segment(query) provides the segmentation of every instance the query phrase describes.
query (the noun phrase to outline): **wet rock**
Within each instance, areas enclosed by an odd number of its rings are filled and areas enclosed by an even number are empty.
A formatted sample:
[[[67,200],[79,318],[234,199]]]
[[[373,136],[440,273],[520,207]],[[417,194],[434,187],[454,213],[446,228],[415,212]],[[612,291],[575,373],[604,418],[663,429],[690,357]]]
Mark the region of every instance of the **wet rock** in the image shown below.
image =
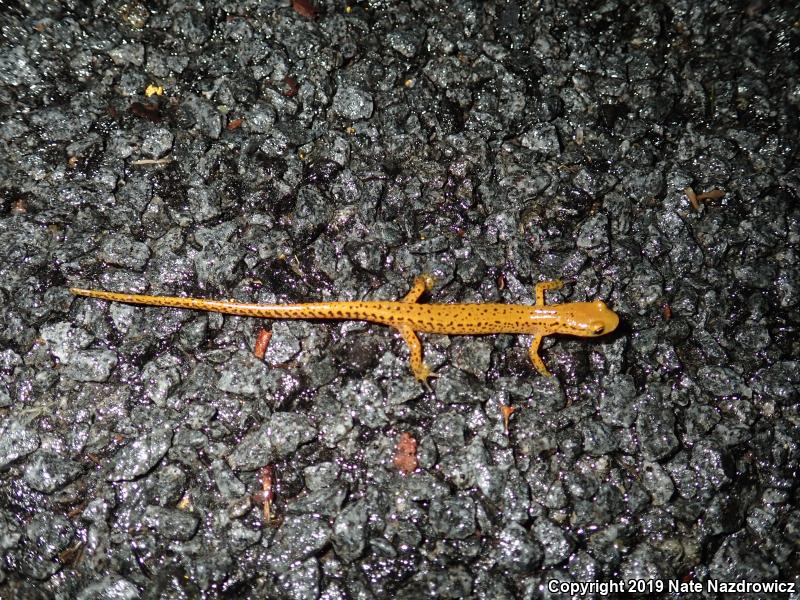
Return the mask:
[[[387,400],[390,404],[397,405],[405,403],[420,397],[423,393],[418,381],[411,374],[404,374],[400,376],[392,379],[387,384]]]
[[[320,438],[328,447],[332,447],[347,437],[354,428],[353,416],[349,410],[338,409],[331,414],[326,414],[321,420],[319,424],[319,432]]]
[[[561,146],[558,134],[556,128],[552,124],[546,123],[535,126],[521,136],[520,143],[525,147],[536,151],[548,156],[556,156],[560,152]]]
[[[151,500],[162,507],[176,504],[181,500],[186,485],[187,477],[185,472],[177,464],[169,464],[158,470],[155,479],[155,484],[152,489]]]
[[[577,581],[595,581],[599,576],[599,563],[595,560],[585,551],[579,550],[570,557],[568,564],[568,569],[571,576]]]
[[[162,128],[157,128],[147,133],[142,140],[141,149],[143,154],[152,158],[157,159],[165,155],[171,150],[174,139],[173,135],[169,130]]]
[[[534,526],[533,532],[535,537],[539,542],[544,550],[543,566],[548,567],[558,564],[566,560],[571,554],[574,547],[574,542],[554,523],[546,519],[538,519]]]
[[[480,379],[484,379],[489,369],[490,362],[491,358],[492,346],[485,342],[473,339],[459,338],[452,346],[453,365],[470,374]]]
[[[242,351],[236,353],[232,359],[227,364],[215,386],[221,391],[248,396],[254,396],[262,394],[268,394],[272,391],[281,388],[285,392],[291,392],[296,386],[289,375],[277,373],[250,352]]]
[[[116,367],[118,360],[117,355],[113,352],[109,350],[80,350],[69,355],[62,371],[64,375],[75,381],[84,382],[104,382],[108,380],[114,367]]]
[[[608,220],[605,214],[598,213],[584,222],[579,231],[576,243],[579,248],[588,249],[599,249],[599,253],[605,253],[609,243],[608,232]]]
[[[91,344],[92,339],[90,334],[83,329],[76,327],[71,323],[62,320],[62,322],[47,324],[41,328],[40,333],[43,340],[48,344],[48,348],[52,354],[62,362],[67,362],[74,353],[87,347]]]
[[[796,396],[797,389],[800,384],[800,361],[785,360],[777,362],[769,367],[761,370],[754,377],[752,383],[753,390],[771,400],[784,404],[791,402]]]
[[[784,529],[784,533],[791,542],[795,544],[800,543],[800,511],[796,510],[792,510],[786,520],[786,524]],[[1,543],[0,547],[2,547]]]
[[[4,513],[5,512],[0,512],[0,551],[4,552],[13,548],[18,544],[22,536],[22,532],[19,526],[11,516]]]
[[[285,364],[296,356],[301,350],[300,340],[296,334],[298,329],[295,323],[285,322],[275,322],[272,327],[272,336],[264,358],[267,363],[274,366]]]
[[[293,413],[275,413],[267,424],[245,436],[235,449],[227,458],[228,465],[235,470],[254,470],[293,453],[300,445],[308,442],[315,438],[317,432],[305,416]]]
[[[150,257],[150,251],[147,245],[141,242],[136,241],[127,236],[121,235],[114,235],[105,239],[101,247],[99,257],[106,262],[112,265],[119,266],[138,271],[143,269]]]
[[[334,520],[332,540],[335,552],[342,560],[350,562],[359,557],[365,549],[368,533],[367,522],[369,514],[366,504],[363,500],[358,500],[345,508]]]
[[[198,554],[193,559],[186,567],[187,574],[186,578],[196,584],[200,589],[207,590],[225,581],[230,577],[234,567],[233,560],[227,548],[222,548],[215,540],[205,545],[206,551]]]
[[[580,428],[584,441],[584,448],[587,453],[593,456],[603,456],[617,450],[620,441],[617,432],[611,427],[602,422],[594,421],[586,421],[581,424]]]
[[[636,419],[636,411],[634,399],[636,395],[635,386],[631,377],[624,375],[620,375],[607,380],[601,391],[599,402],[599,411],[603,422],[620,427],[630,427]]]
[[[200,135],[213,139],[219,138],[222,128],[222,121],[221,116],[218,110],[204,99],[188,93],[182,100],[181,105],[182,112],[187,122],[192,124],[194,129],[200,133]]]
[[[458,404],[463,403],[476,404],[483,401],[486,396],[486,392],[468,381],[465,375],[459,371],[452,369],[439,371],[439,375],[435,386],[437,397],[447,404]]]
[[[421,473],[415,473],[413,477],[404,478],[402,493],[415,502],[446,496],[447,486],[429,474]]]
[[[529,489],[527,484],[521,475],[512,470],[507,475],[501,499],[504,509],[503,515],[505,522],[523,522],[527,521],[531,506]]]
[[[273,445],[277,458],[284,458],[296,450],[300,445],[308,442],[316,437],[316,430],[306,416],[294,413],[274,413],[271,419],[269,427],[269,436],[274,439]]]
[[[19,86],[25,84],[29,84],[40,79],[35,63],[21,44],[13,47],[6,47],[0,55],[0,81],[7,85],[14,86]]]
[[[290,600],[304,600],[319,597],[320,575],[320,570],[318,561],[314,558],[309,558],[298,565],[292,568],[278,574],[278,582],[284,597]]]
[[[396,597],[404,599],[419,598],[428,595],[435,598],[450,599],[456,599],[468,597],[473,587],[473,579],[468,570],[460,565],[443,570],[430,570],[418,572],[412,579],[411,583],[404,587]]]
[[[145,387],[145,395],[157,405],[163,405],[164,401],[181,381],[180,360],[172,354],[162,354],[145,365],[142,370],[141,379]]]
[[[41,331],[42,338],[47,342],[50,350],[62,363],[62,373],[67,377],[76,381],[91,382],[102,382],[108,379],[112,370],[117,365],[117,357],[115,353],[109,350],[95,349],[86,349],[91,342],[91,337],[85,330],[78,328],[67,322],[62,322],[44,326]]]
[[[347,495],[347,489],[339,484],[333,486],[324,488],[313,491],[306,495],[298,498],[287,508],[287,512],[294,513],[304,513],[332,517],[340,512],[342,506]]]
[[[638,268],[632,278],[626,292],[634,306],[638,309],[639,313],[643,314],[654,306],[663,295],[663,291],[662,276],[655,269],[642,268]],[[656,332],[648,332],[641,335],[643,339],[648,334],[652,335]]]
[[[332,485],[337,479],[341,471],[340,467],[336,464],[332,462],[327,462],[307,467],[303,472],[304,480],[306,487],[312,491],[318,490]]]
[[[750,352],[758,352],[767,348],[771,342],[771,337],[768,330],[763,326],[752,324],[745,324],[739,328],[735,335],[735,340],[742,348],[746,348]]]
[[[107,478],[111,481],[130,481],[150,471],[163,457],[171,447],[173,436],[173,430],[167,427],[162,427],[145,433],[140,437],[118,451],[110,462],[110,472]]]
[[[235,281],[236,275],[236,268],[242,259],[241,252],[234,248],[229,244],[211,243],[194,256],[194,268],[198,281],[203,285],[218,288],[227,287]],[[211,198],[206,198],[196,194],[190,196],[194,204],[203,203],[202,207],[192,213],[192,217],[199,220],[214,218],[218,214]],[[210,200],[206,205],[205,200]]]
[[[720,416],[716,410],[710,406],[696,404],[687,408],[685,412],[684,426],[685,430],[685,439],[690,443],[695,443],[700,440],[705,438],[707,435],[721,420]]]
[[[645,198],[658,196],[662,189],[664,184],[662,171],[656,169],[630,169],[625,174],[623,178],[622,184],[625,190],[634,201],[639,201]]]
[[[141,597],[139,590],[132,582],[124,578],[114,575],[109,575],[91,582],[81,591],[77,597],[78,600],[106,600],[110,599],[119,600],[135,600]]]
[[[251,130],[257,133],[267,133],[271,131],[276,119],[275,111],[271,107],[267,106],[255,105],[246,116],[243,127]]]
[[[12,400],[10,395],[6,387],[0,384],[0,408],[7,408],[12,406]]]
[[[291,224],[291,233],[296,239],[310,243],[331,221],[333,214],[333,208],[327,198],[315,188],[310,186],[302,186],[297,192],[297,197],[294,207],[294,219]]]
[[[252,529],[240,521],[237,520],[232,523],[228,533],[228,538],[234,550],[239,553],[259,542],[262,536],[260,531]]]
[[[8,465],[22,457],[26,456],[38,448],[40,443],[40,439],[37,433],[15,419],[8,419],[0,424],[0,469],[4,468]]]
[[[25,531],[26,538],[41,556],[45,560],[53,559],[60,552],[67,548],[75,534],[75,529],[68,519],[60,514],[38,513],[27,525]]]
[[[709,577],[723,581],[767,581],[779,578],[780,571],[775,563],[745,531],[741,531],[725,539],[713,556],[708,567]]]
[[[647,581],[674,577],[674,574],[670,571],[664,572],[659,565],[666,565],[660,552],[646,543],[642,543],[634,549],[628,557],[621,563],[620,572],[621,577],[624,581],[641,580]]]
[[[32,488],[43,493],[50,494],[77,478],[83,471],[82,465],[55,454],[44,452],[37,452],[27,463],[23,477],[24,481]]]
[[[29,117],[30,123],[36,127],[46,131],[48,139],[59,141],[69,141],[73,140],[82,134],[83,125],[82,120],[70,112],[65,111],[57,108],[48,108],[35,111]]]
[[[341,87],[337,91],[333,98],[331,110],[340,116],[353,121],[367,119],[372,115],[373,109],[373,100],[371,94],[352,87]]]
[[[346,251],[352,262],[361,269],[372,272],[380,272],[384,264],[384,254],[380,246],[374,242],[362,243],[353,242],[347,245]]]
[[[411,58],[415,56],[419,50],[424,40],[424,31],[413,29],[391,32],[387,37],[387,42],[392,49],[406,58]]]
[[[431,60],[425,67],[424,72],[437,87],[444,89],[458,90],[463,91],[463,85],[468,75],[463,69],[457,59],[452,56],[444,56]],[[451,42],[445,42],[445,46],[452,48]]]
[[[716,396],[728,396],[736,394],[741,394],[746,390],[741,376],[731,369],[726,367],[704,366],[698,370],[697,378],[698,383],[703,389]]]
[[[443,412],[438,414],[431,430],[432,435],[442,453],[459,450],[465,446],[465,439],[464,432],[466,425],[464,417],[458,413],[452,412]]]
[[[186,511],[155,506],[148,506],[142,518],[142,523],[155,531],[164,538],[182,541],[186,541],[192,538],[197,530],[199,523],[199,519],[197,515]]]
[[[782,308],[788,308],[796,306],[800,300],[800,267],[792,266],[780,270],[777,276],[776,291]]]
[[[667,503],[674,493],[675,487],[668,473],[658,463],[648,462],[643,465],[643,483],[645,487],[650,494],[655,505],[662,505]]]
[[[388,421],[385,408],[385,398],[383,392],[376,384],[369,381],[358,381],[349,384],[342,390],[340,396],[345,406],[349,406],[359,414],[359,421],[368,427],[377,428],[385,425]]]
[[[542,562],[544,555],[543,549],[519,523],[508,523],[500,533],[496,549],[491,553],[491,557],[499,567],[518,573],[522,573],[537,568]]]
[[[278,530],[268,551],[269,564],[274,571],[279,572],[288,570],[295,561],[304,560],[311,557],[329,543],[331,538],[331,529],[324,520],[310,515],[288,516]]]
[[[215,482],[220,492],[225,498],[230,499],[238,498],[242,496],[246,493],[246,487],[234,474],[222,460],[215,460],[212,464],[212,470]]]
[[[710,495],[711,489],[717,490],[730,483],[735,470],[728,455],[708,441],[699,441],[692,449],[690,465],[698,475],[699,490],[701,491],[708,486],[707,495]]]
[[[144,61],[144,46],[139,43],[124,43],[108,51],[109,55],[114,63],[118,65],[124,65],[128,64],[137,66],[141,66]]]
[[[252,432],[245,436],[232,453],[226,459],[230,467],[235,470],[254,470],[269,464],[273,461],[275,455],[271,440],[267,437],[268,429],[266,425]]]
[[[679,441],[674,431],[675,421],[674,413],[668,409],[648,408],[641,409],[636,421],[636,429],[638,433],[640,446],[647,460],[658,460],[667,456],[679,446]]]
[[[458,496],[454,498],[436,499],[431,503],[429,511],[429,521],[434,530],[440,535],[449,539],[465,539],[475,532],[475,504],[471,497],[465,496]]]

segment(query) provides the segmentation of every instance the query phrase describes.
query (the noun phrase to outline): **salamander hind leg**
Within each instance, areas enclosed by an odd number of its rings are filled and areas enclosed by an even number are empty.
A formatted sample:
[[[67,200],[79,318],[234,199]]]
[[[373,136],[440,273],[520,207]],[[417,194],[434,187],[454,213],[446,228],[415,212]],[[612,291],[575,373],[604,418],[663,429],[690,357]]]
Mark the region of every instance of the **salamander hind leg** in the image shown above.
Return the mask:
[[[423,274],[416,277],[415,278],[411,289],[402,301],[409,303],[416,303],[425,292],[430,292],[434,286],[435,280],[430,274]]]
[[[539,355],[539,348],[544,336],[540,334],[535,336],[533,341],[529,349],[529,357],[533,364],[539,372],[541,374],[547,377],[552,377],[552,374],[548,370],[543,361]]]
[[[418,337],[412,328],[407,325],[403,325],[397,328],[399,332],[409,347],[411,369],[415,377],[426,386],[428,378],[437,377],[423,361],[422,345]]]
[[[560,280],[553,280],[549,281],[538,282],[535,287],[536,306],[542,306],[545,304],[544,293],[548,290],[557,290],[563,288],[564,282]]]

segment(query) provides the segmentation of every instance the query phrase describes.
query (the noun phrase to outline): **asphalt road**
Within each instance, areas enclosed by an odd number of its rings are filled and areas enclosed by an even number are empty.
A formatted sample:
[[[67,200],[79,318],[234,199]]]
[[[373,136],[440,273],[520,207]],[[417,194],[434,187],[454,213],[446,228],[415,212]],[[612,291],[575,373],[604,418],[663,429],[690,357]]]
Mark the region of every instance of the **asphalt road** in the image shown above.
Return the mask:
[[[0,596],[12,598],[511,598],[603,598],[602,581],[619,597],[713,598],[720,582],[798,582],[800,434],[798,140],[800,13],[791,3],[568,2],[219,2],[160,4],[133,2],[0,3]],[[532,302],[535,282],[560,278],[568,283],[547,302],[602,299],[621,316],[619,329],[595,340],[548,337],[540,353],[555,378],[538,375],[528,359],[529,336],[423,336],[426,360],[439,375],[427,390],[410,375],[406,346],[392,329],[362,323],[269,321],[73,298],[68,287],[265,302],[399,299],[421,272],[437,278],[428,302]],[[262,326],[272,331],[263,359],[254,354]]]

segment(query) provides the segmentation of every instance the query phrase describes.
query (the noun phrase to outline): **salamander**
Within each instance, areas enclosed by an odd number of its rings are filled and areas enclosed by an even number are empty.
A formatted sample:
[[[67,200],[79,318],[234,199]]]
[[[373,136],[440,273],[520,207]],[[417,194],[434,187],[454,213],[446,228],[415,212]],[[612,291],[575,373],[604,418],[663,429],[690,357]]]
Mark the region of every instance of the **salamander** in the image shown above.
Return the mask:
[[[535,305],[489,303],[479,304],[428,304],[419,302],[422,295],[433,288],[434,280],[429,274],[416,277],[408,294],[401,301],[341,301],[289,304],[254,304],[235,301],[133,294],[76,288],[69,288],[72,294],[116,302],[207,311],[236,315],[277,319],[322,319],[366,321],[392,327],[398,331],[410,349],[410,367],[415,377],[423,383],[435,375],[423,361],[422,346],[417,333],[430,333],[456,335],[480,335],[500,333],[526,334],[535,336],[529,348],[529,357],[536,369],[544,376],[551,376],[538,352],[543,337],[554,334],[566,334],[584,337],[595,337],[615,331],[620,319],[602,300],[545,305],[545,291],[560,289],[564,283],[559,280],[539,282],[535,288]]]

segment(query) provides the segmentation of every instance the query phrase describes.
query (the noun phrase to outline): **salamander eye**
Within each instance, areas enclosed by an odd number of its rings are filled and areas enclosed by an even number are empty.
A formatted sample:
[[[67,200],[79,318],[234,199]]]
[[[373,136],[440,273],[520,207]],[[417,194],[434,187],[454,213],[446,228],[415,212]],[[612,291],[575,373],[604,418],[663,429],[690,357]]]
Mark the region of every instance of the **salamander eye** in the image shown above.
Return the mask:
[[[598,335],[603,333],[605,326],[603,322],[599,321],[594,321],[590,323],[590,329],[592,333]]]

